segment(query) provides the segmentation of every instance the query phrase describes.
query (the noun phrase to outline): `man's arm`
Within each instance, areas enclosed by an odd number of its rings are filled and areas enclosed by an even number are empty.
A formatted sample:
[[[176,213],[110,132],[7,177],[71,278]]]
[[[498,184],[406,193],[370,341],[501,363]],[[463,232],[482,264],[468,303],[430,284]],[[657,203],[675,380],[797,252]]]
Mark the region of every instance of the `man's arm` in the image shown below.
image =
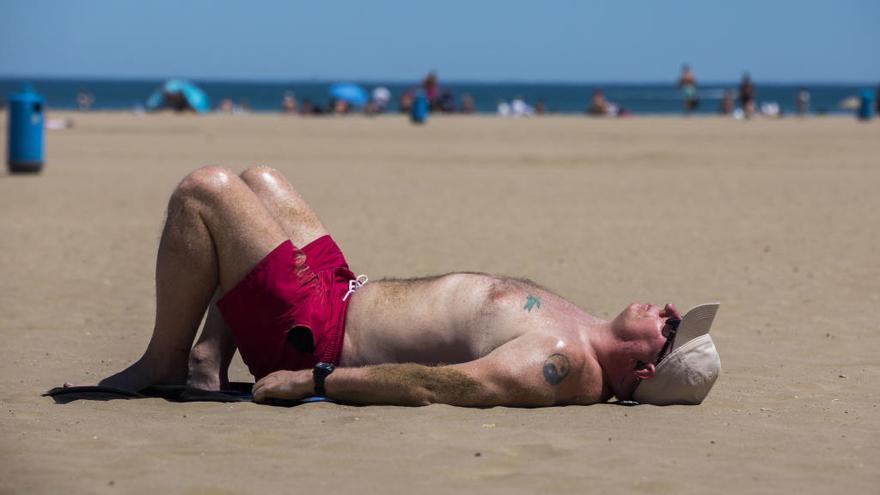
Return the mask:
[[[540,337],[521,337],[497,349],[481,359],[456,365],[431,367],[415,364],[386,364],[356,368],[339,368],[326,379],[325,387],[328,398],[344,403],[419,406],[437,403],[474,407],[510,406],[537,407],[568,403],[580,395],[583,388],[583,352],[569,352],[559,340]],[[312,370],[297,371],[279,371],[266,376],[254,386],[254,399],[258,402],[273,398],[298,399],[313,395]]]

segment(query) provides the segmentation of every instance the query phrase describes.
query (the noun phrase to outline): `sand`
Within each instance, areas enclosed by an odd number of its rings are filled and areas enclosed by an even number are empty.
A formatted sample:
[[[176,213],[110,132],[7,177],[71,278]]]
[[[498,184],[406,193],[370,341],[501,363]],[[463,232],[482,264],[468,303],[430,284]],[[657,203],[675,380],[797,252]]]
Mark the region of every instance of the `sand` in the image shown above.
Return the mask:
[[[880,193],[880,122],[863,124],[848,118],[737,121],[712,118],[642,118],[603,121],[576,117],[506,120],[488,117],[433,118],[425,127],[413,127],[403,117],[302,119],[279,116],[136,116],[128,114],[54,114],[75,120],[74,129],[47,132],[47,163],[40,177],[0,176],[0,270],[0,493],[303,493],[317,489],[338,493],[641,493],[875,493],[880,482],[880,323]],[[602,405],[531,410],[501,408],[479,410],[437,405],[423,408],[367,407],[315,404],[289,409],[250,404],[168,403],[161,400],[55,403],[39,394],[65,381],[93,382],[139,357],[150,335],[154,308],[153,267],[165,204],[176,182],[189,170],[208,163],[239,169],[263,163],[282,170],[308,199],[343,248],[354,270],[374,278],[472,270],[531,277],[599,316],[611,317],[631,301],[674,302],[683,308],[714,299],[723,303],[712,332],[722,357],[724,372],[704,405],[667,407]],[[232,378],[251,379],[237,357]]]

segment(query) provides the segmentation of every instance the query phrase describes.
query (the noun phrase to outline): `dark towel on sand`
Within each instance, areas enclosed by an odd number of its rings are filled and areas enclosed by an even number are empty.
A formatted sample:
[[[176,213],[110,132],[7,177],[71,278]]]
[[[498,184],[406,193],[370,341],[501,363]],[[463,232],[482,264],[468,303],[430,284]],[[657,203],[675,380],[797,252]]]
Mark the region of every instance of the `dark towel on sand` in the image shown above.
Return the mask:
[[[51,397],[59,404],[64,404],[78,400],[97,400],[101,401],[121,399],[159,398],[174,402],[249,402],[253,400],[251,391],[254,384],[242,382],[230,382],[229,388],[218,391],[210,391],[182,385],[158,385],[145,388],[137,392],[103,386],[91,386],[57,387],[48,391],[42,395]],[[267,403],[272,405],[289,407],[309,402],[324,401],[322,397],[311,397],[298,401],[281,400],[273,400]]]

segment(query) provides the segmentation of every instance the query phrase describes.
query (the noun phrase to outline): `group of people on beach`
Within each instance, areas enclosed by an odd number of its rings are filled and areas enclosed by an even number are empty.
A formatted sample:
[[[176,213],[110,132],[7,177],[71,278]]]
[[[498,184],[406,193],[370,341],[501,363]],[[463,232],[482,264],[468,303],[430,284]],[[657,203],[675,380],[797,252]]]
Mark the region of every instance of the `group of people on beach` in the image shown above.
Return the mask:
[[[292,92],[287,92],[282,96],[281,107],[281,113],[305,115],[342,115],[354,113],[360,111],[368,115],[387,113],[391,110],[391,91],[383,86],[377,86],[371,91],[365,104],[359,105],[345,99],[331,97],[325,105],[316,104],[309,99],[298,101]],[[427,101],[429,112],[470,114],[476,111],[475,101],[471,95],[466,93],[461,96],[457,105],[455,96],[450,89],[440,86],[435,72],[429,72],[419,84],[408,88],[400,94],[397,100],[397,111],[401,113],[409,113],[418,94],[423,95]]]
[[[736,95],[732,89],[725,89],[724,94],[717,112],[724,115],[732,115],[737,113],[737,108],[744,118],[751,118],[755,112],[755,88],[750,75],[747,71],[742,76]],[[683,64],[677,83],[682,92],[683,112],[688,115],[696,111],[700,104],[696,77],[693,70],[688,64]],[[809,97],[807,92],[807,102]]]
[[[754,84],[749,73],[745,71],[737,89],[725,89],[717,111],[722,115],[730,115],[735,117],[748,119],[753,117],[757,111],[764,115],[779,118],[782,114],[779,104],[775,102],[766,102],[756,109],[756,94]],[[683,64],[677,83],[682,92],[683,112],[688,115],[696,111],[700,104],[696,77],[692,69],[688,64]],[[804,116],[810,112],[810,93],[808,89],[802,86],[798,90],[795,96],[795,110],[797,115]],[[880,94],[880,87],[877,92]]]
[[[392,109],[392,92],[384,86],[375,87],[370,93],[364,104],[331,97],[324,105],[306,98],[299,101],[292,91],[285,91],[281,98],[280,109],[282,113],[307,116],[316,115],[343,115],[357,113],[372,115],[387,113],[393,111],[409,114],[417,97],[425,97],[429,112],[449,114],[474,114],[478,109],[473,95],[464,92],[457,99],[452,90],[441,85],[435,72],[429,72],[419,83],[401,91],[397,98],[397,108]],[[757,114],[773,117],[783,117],[783,112],[778,102],[768,101],[757,104],[755,85],[749,73],[744,72],[737,88],[725,88],[716,109],[718,114],[748,120]],[[683,115],[692,115],[710,99],[701,97],[697,78],[690,64],[683,64],[676,83],[681,92],[682,109]],[[540,98],[531,103],[518,96],[509,101],[497,100],[496,115],[507,117],[542,115],[558,110],[551,108]],[[608,99],[603,89],[598,87],[593,89],[584,114],[595,117],[618,116],[630,116],[633,110]],[[215,110],[221,113],[241,114],[251,111],[251,106],[245,98],[235,102],[231,97],[221,99]],[[803,117],[811,112],[811,95],[808,88],[801,86],[794,95],[794,113]],[[96,99],[92,92],[82,89],[77,94],[77,107],[84,111],[92,108]],[[880,86],[874,99],[875,111],[880,114]]]
[[[410,113],[417,94],[422,93],[427,100],[429,112],[471,114],[476,112],[475,98],[467,92],[461,95],[457,106],[455,97],[451,90],[440,85],[435,72],[429,72],[420,83],[400,93],[397,110],[401,113]],[[725,89],[717,110],[718,114],[749,119],[757,113],[774,117],[783,116],[779,104],[775,102],[766,102],[757,108],[755,86],[749,73],[745,71],[737,89]],[[299,106],[291,93],[285,93],[282,102],[282,112],[305,114],[346,114],[354,112],[356,108],[344,101],[332,99],[326,107],[318,107],[306,99]],[[701,104],[696,76],[689,64],[683,64],[676,86],[682,91],[683,114],[689,115],[697,111]],[[540,98],[531,105],[519,96],[509,101],[497,100],[496,114],[503,117],[542,115],[552,112]],[[622,117],[632,115],[632,110],[607,99],[603,89],[595,87],[584,113],[589,116],[615,116]],[[384,113],[390,110],[391,91],[384,87],[376,87],[362,111],[369,115]],[[807,115],[810,111],[810,91],[802,86],[795,95],[795,107],[797,115]],[[880,88],[878,88],[878,112],[880,112]]]
[[[724,115],[742,116],[749,119],[755,114],[755,89],[749,73],[744,73],[738,89],[738,94],[735,98],[733,90],[726,89],[717,113]],[[701,103],[695,74],[689,64],[683,64],[676,86],[682,91],[683,112],[686,116],[696,112]],[[593,90],[590,102],[584,112],[588,116],[631,116],[632,111],[606,99],[603,89],[598,88]],[[804,90],[798,94],[805,93],[806,106],[797,105],[799,109],[804,108],[803,113],[809,101],[809,93]],[[776,108],[778,113],[778,104]]]

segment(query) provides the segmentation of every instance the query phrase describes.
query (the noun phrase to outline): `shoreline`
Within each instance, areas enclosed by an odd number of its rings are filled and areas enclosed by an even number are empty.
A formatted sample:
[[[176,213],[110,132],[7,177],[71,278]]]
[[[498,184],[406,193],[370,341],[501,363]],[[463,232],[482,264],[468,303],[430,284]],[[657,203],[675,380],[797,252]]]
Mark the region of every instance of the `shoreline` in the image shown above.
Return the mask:
[[[566,113],[560,112],[518,117],[502,116],[495,113],[478,113],[469,114],[454,113],[450,114],[439,113],[429,115],[427,126],[434,119],[480,119],[504,121],[531,120],[537,121],[555,119],[575,119],[598,122],[608,121],[649,120],[679,120],[686,121],[690,119],[745,122],[754,121],[802,121],[830,119],[835,120],[850,120],[866,123],[858,120],[854,112],[837,112],[821,114],[770,116],[756,115],[750,120],[715,114],[696,114],[688,115],[668,113],[636,113],[623,116],[593,116],[582,113]],[[280,111],[260,110],[237,113],[214,111],[203,113],[187,112],[179,113],[171,111],[147,112],[139,112],[129,109],[104,109],[81,111],[75,109],[47,107],[45,115],[69,118],[80,116],[111,116],[128,115],[134,117],[174,117],[179,118],[196,117],[201,118],[224,117],[234,118],[254,116],[261,117],[281,117],[292,120],[334,120],[357,119],[365,120],[382,119],[401,119],[409,121],[409,115],[396,112],[389,112],[373,115],[358,113],[343,115],[326,114],[318,115],[286,114]],[[0,107],[0,125],[6,127],[8,109]],[[880,117],[876,117],[866,124],[880,121]]]

